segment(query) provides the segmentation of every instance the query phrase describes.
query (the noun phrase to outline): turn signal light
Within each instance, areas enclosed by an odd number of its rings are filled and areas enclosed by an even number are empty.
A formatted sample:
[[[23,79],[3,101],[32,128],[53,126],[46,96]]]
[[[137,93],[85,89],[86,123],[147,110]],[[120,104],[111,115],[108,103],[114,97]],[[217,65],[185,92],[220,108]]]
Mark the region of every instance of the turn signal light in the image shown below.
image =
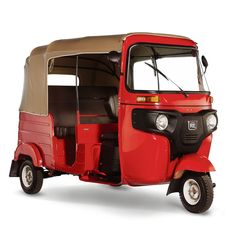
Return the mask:
[[[159,103],[160,100],[158,96],[138,96],[136,100],[137,102],[142,103],[146,103],[144,102],[151,103]]]

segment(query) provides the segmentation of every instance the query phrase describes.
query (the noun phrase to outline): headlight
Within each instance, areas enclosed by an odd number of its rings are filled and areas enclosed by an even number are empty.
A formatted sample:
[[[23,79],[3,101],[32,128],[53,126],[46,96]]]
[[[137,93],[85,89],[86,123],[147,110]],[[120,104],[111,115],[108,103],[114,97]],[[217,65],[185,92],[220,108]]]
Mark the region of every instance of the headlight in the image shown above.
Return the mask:
[[[156,119],[156,126],[158,130],[162,131],[166,129],[168,125],[168,119],[165,115],[161,114],[162,115],[158,115]]]
[[[207,117],[206,121],[207,127],[209,131],[213,130],[216,126],[217,124],[217,119],[215,115],[211,114]]]

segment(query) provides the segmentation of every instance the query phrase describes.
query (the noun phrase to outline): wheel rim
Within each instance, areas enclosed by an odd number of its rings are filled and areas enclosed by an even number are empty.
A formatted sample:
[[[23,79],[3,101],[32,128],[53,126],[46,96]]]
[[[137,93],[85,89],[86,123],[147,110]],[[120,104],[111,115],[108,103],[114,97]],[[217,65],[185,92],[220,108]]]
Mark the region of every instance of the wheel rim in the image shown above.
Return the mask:
[[[188,204],[192,205],[196,205],[199,201],[201,197],[201,192],[198,182],[193,179],[189,179],[185,181],[183,188],[183,193],[184,197]]]
[[[29,165],[25,165],[22,170],[22,181],[25,187],[29,188],[32,185],[33,181],[33,173],[32,169]]]

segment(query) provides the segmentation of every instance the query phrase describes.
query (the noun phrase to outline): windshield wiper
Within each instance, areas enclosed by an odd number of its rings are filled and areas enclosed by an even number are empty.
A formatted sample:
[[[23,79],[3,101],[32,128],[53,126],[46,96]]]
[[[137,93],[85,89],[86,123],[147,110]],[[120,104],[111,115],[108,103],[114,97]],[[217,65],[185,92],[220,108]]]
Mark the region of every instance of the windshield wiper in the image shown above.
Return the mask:
[[[153,69],[153,70],[157,72],[161,75],[168,81],[172,82],[182,93],[187,99],[188,95],[180,86],[179,86],[172,80],[169,78],[162,72],[161,71],[150,64],[146,62],[144,63]]]
[[[153,47],[150,47],[153,53],[153,57],[151,57],[152,64],[155,69],[154,72],[154,76],[158,77],[157,78],[157,80],[158,92],[160,89],[159,74],[157,71],[158,67],[157,69],[157,61],[156,63],[157,56],[156,52]]]

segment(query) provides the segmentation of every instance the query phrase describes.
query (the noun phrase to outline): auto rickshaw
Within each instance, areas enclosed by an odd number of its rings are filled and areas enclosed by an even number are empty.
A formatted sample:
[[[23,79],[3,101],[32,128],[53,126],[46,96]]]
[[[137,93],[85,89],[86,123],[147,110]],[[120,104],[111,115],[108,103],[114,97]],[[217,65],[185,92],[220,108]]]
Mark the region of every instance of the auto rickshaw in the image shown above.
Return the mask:
[[[217,128],[218,121],[216,111],[212,109],[213,98],[211,97],[205,74],[208,64],[205,56],[199,57],[197,43],[186,37],[174,35],[146,33],[131,33],[122,35],[98,36],[54,41],[48,45],[35,48],[26,60],[24,86],[19,118],[18,143],[10,169],[10,177],[19,177],[23,191],[28,194],[34,194],[40,192],[44,178],[68,174],[76,175],[83,181],[116,186],[125,185],[136,186],[153,185],[165,183],[170,183],[167,194],[178,192],[183,205],[189,212],[200,213],[209,209],[213,200],[213,189],[215,185],[211,179],[210,172],[216,170],[208,159],[212,138],[212,134]],[[72,84],[67,85],[67,76],[73,77]],[[53,76],[54,85],[48,83],[50,76]]]

